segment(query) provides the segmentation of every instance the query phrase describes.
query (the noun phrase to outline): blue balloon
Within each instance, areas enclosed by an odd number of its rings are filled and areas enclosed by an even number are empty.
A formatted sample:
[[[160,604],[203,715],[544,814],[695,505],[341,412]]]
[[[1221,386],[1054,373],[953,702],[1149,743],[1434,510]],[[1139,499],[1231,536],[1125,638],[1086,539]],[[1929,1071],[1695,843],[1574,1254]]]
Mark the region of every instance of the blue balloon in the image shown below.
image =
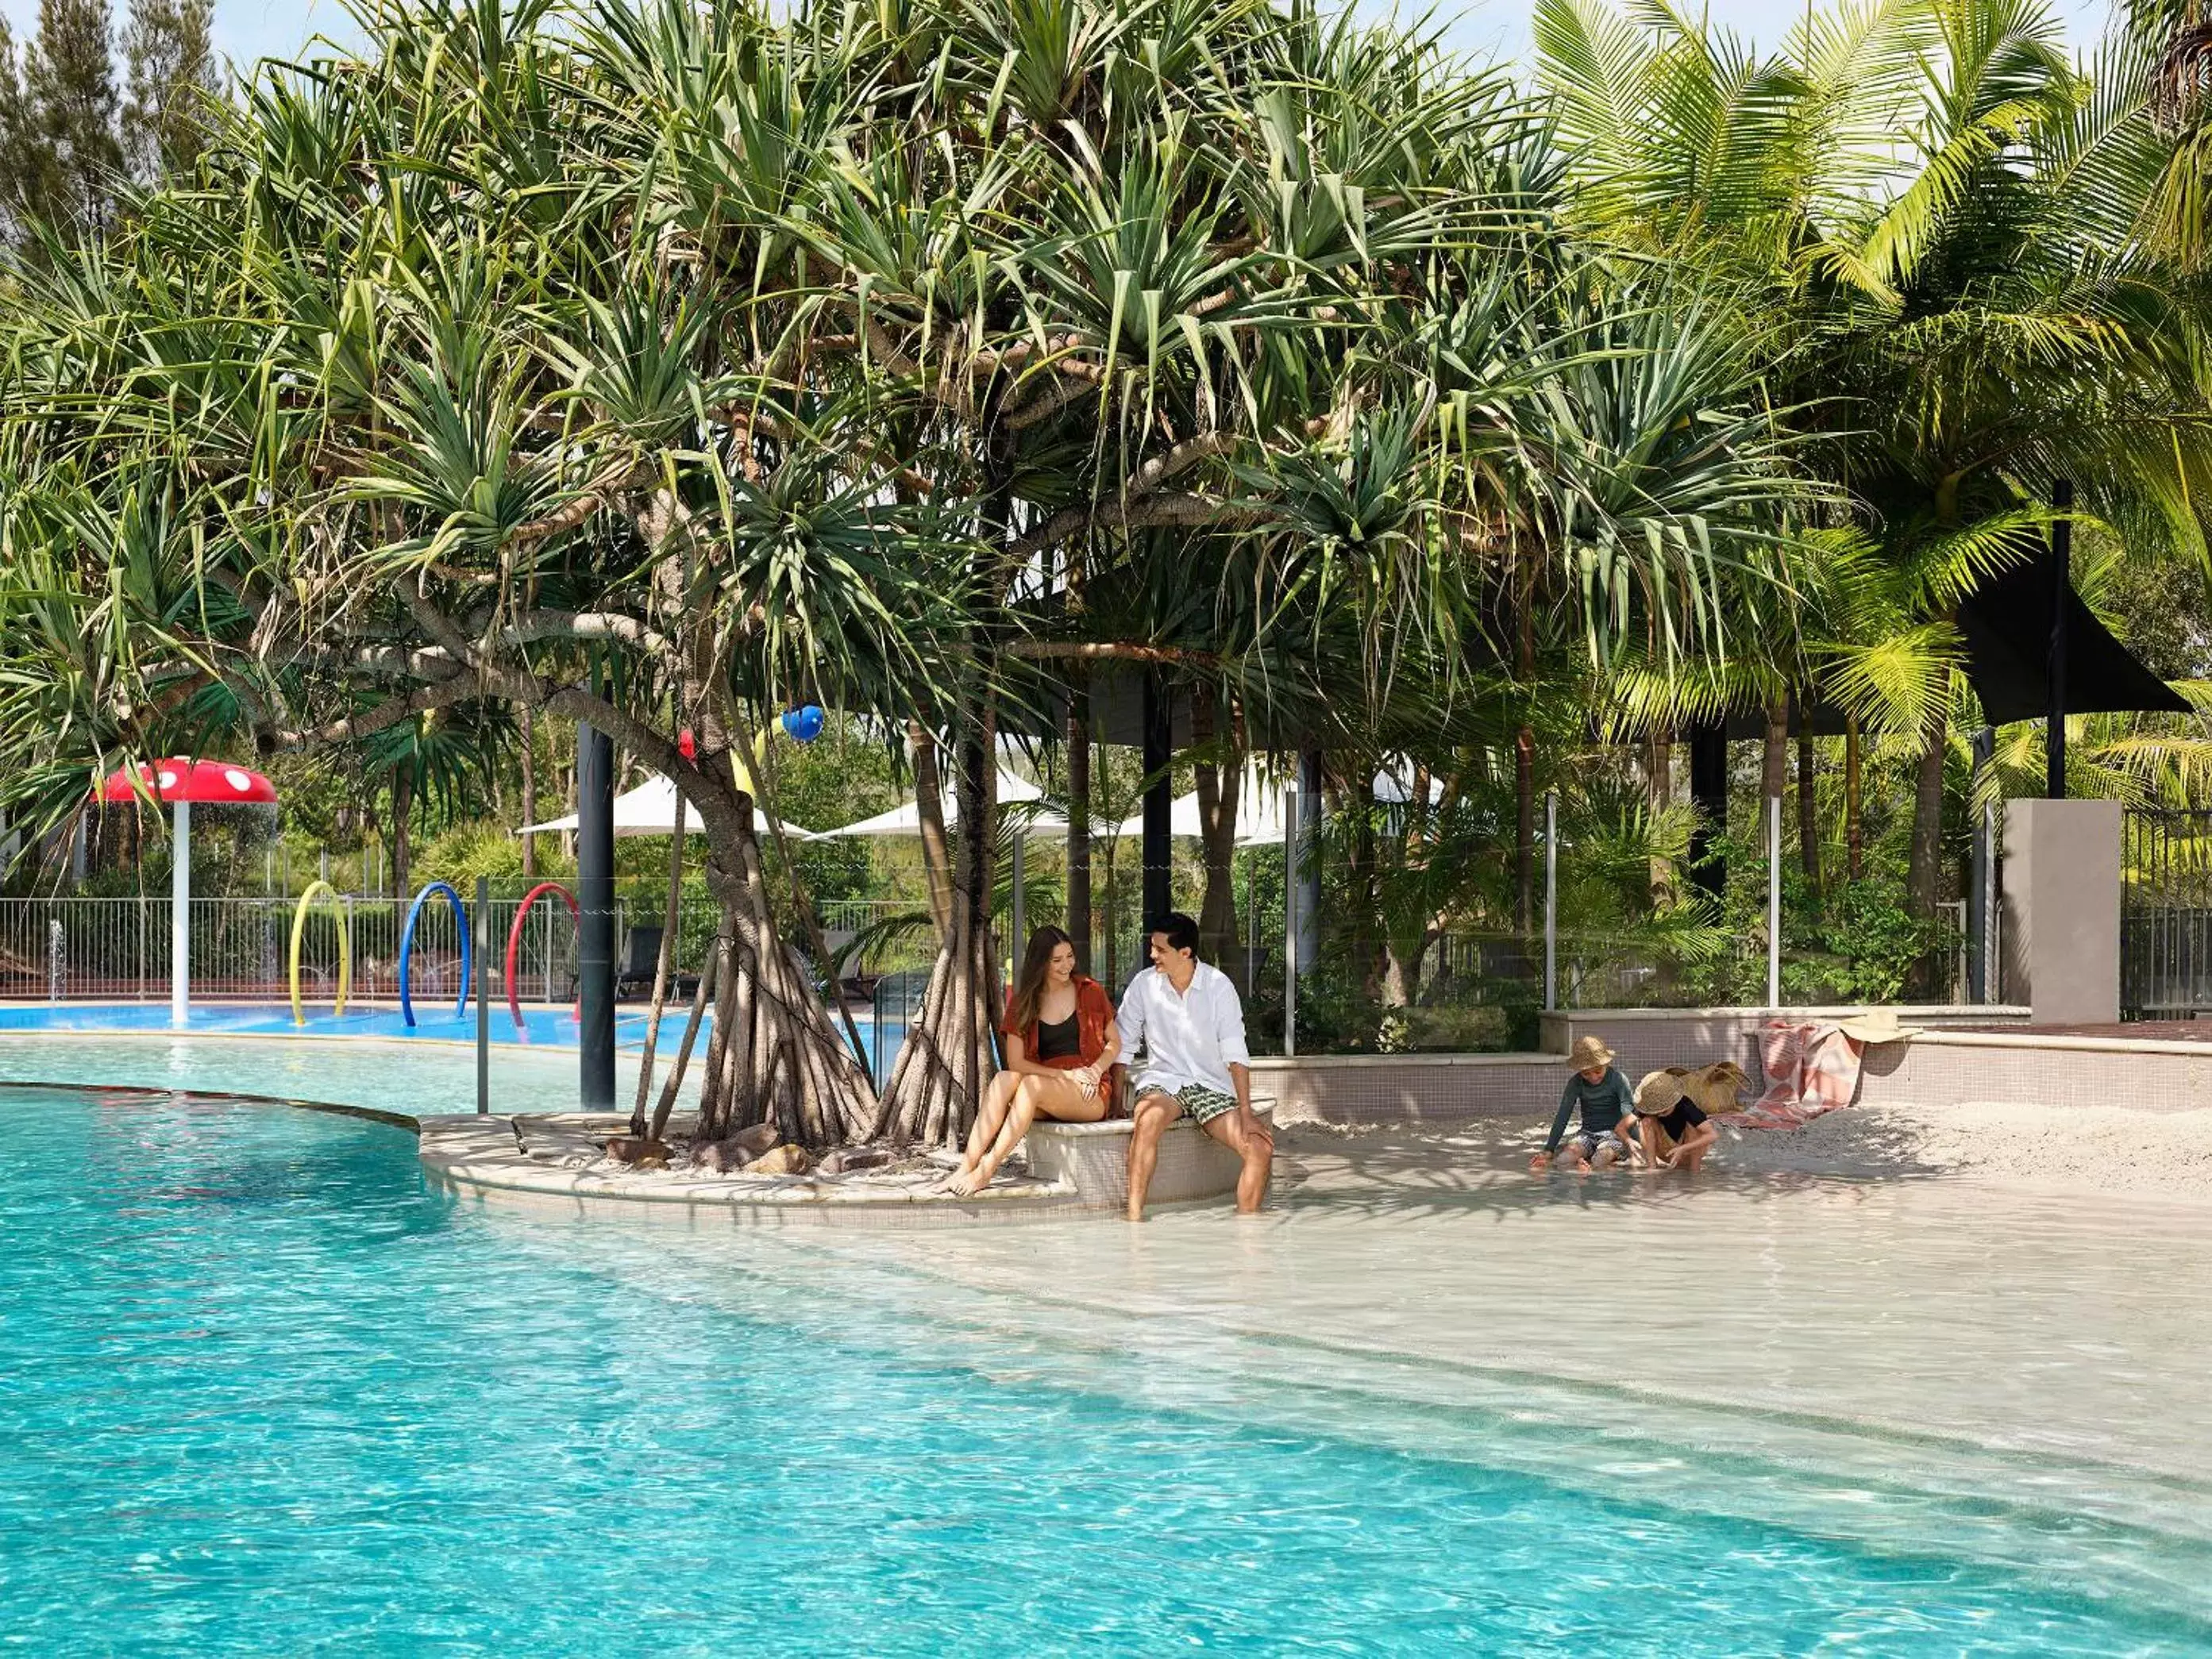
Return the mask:
[[[826,715],[819,706],[808,705],[786,713],[781,718],[781,726],[787,735],[801,744],[810,744],[819,738],[825,727]]]

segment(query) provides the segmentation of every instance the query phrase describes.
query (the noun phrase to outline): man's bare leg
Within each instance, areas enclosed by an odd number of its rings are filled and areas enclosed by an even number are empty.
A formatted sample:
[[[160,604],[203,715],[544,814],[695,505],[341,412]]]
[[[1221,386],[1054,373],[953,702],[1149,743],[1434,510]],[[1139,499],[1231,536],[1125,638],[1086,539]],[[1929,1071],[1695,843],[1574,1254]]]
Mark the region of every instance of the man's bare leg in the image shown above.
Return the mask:
[[[1146,1094],[1137,1102],[1128,1151],[1128,1195],[1127,1218],[1131,1222],[1143,1222],[1146,1197],[1155,1170],[1160,1138],[1182,1113],[1182,1106],[1173,1097],[1156,1091]]]
[[[1223,1112],[1203,1125],[1205,1131],[1238,1155],[1243,1164],[1237,1190],[1237,1213],[1256,1214],[1264,1201],[1271,1174],[1273,1141],[1265,1133],[1248,1133],[1238,1112]]]

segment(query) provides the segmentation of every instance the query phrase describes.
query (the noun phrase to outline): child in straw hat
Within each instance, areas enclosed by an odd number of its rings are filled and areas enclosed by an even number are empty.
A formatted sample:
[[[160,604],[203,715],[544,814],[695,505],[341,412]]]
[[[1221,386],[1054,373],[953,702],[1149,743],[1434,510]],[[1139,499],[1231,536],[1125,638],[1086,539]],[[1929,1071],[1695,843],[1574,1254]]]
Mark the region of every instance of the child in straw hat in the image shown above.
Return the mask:
[[[1568,1166],[1577,1175],[1607,1167],[1627,1156],[1628,1146],[1621,1133],[1632,1117],[1632,1096],[1626,1079],[1615,1065],[1613,1053],[1596,1035],[1586,1035],[1577,1040],[1568,1060],[1573,1070],[1565,1085],[1546,1146],[1530,1160],[1531,1172],[1541,1173],[1550,1166],[1572,1115],[1578,1107],[1582,1115],[1582,1129],[1567,1146]]]
[[[1634,1121],[1625,1131],[1636,1139],[1645,1169],[1683,1169],[1695,1173],[1718,1137],[1707,1113],[1685,1093],[1682,1079],[1666,1070],[1648,1073],[1638,1083],[1634,1097]]]

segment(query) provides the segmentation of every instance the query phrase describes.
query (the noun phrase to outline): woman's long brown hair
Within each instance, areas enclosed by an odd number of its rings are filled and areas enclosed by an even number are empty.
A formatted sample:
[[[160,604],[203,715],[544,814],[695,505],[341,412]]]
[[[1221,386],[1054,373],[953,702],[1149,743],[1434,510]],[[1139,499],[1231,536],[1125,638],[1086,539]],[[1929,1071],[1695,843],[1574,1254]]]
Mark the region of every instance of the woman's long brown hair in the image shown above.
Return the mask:
[[[1010,1029],[1017,1032],[1027,1032],[1037,1023],[1042,999],[1052,957],[1061,945],[1073,945],[1071,936],[1060,927],[1048,925],[1037,928],[1031,935],[1017,981],[1011,1012]]]

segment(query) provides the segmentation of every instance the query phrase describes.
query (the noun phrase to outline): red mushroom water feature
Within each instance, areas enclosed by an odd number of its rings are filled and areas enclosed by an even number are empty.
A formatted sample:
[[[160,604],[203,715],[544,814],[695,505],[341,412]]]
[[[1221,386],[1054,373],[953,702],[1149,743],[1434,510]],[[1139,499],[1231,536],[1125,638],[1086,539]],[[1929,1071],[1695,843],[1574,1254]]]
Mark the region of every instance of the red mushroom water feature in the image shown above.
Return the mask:
[[[117,804],[149,798],[173,805],[174,827],[173,848],[172,1024],[185,1026],[189,1006],[189,964],[190,813],[192,804],[275,805],[278,797],[271,782],[260,774],[227,762],[173,758],[121,769],[105,779],[94,793],[100,801]]]

